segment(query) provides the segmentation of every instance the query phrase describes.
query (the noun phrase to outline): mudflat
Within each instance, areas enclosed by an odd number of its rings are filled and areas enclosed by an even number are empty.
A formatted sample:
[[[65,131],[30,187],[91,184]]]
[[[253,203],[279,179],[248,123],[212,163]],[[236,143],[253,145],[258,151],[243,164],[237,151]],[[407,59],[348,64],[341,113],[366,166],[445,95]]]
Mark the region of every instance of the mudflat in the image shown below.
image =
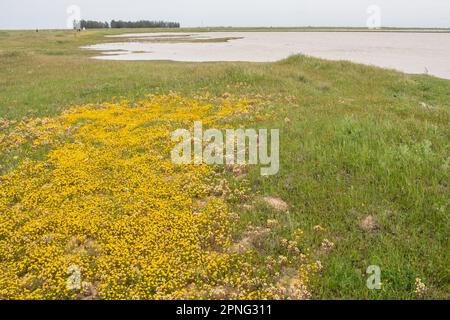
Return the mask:
[[[283,59],[293,54],[303,54],[331,60],[344,60],[417,74],[428,74],[443,78],[450,79],[450,33],[388,32],[206,32],[204,33],[142,33],[114,35],[118,42],[91,45],[83,48],[98,50],[103,53],[95,59],[122,60],[166,60],[195,62],[222,61],[271,62]]]

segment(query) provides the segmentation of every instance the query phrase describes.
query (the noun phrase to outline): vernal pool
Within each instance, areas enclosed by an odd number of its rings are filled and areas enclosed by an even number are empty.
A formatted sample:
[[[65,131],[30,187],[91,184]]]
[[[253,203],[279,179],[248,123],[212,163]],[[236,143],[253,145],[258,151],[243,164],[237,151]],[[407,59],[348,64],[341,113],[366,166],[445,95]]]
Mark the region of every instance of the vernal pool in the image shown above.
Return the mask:
[[[193,62],[225,61],[271,62],[281,60],[293,54],[303,54],[331,60],[344,60],[398,70],[409,73],[428,74],[443,78],[450,79],[450,33],[440,32],[432,33],[398,32],[206,32],[204,33],[141,33],[110,36],[117,38],[117,42],[99,44],[88,46],[83,48],[102,51],[102,55],[93,57],[97,59],[112,60],[167,60]]]

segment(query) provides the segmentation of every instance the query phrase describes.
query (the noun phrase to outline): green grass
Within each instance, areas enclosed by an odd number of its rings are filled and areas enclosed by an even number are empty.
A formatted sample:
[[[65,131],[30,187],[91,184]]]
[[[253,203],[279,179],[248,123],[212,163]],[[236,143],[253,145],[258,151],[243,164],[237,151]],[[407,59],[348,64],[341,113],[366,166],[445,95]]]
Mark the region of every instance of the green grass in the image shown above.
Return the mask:
[[[188,95],[207,90],[217,96],[225,93],[273,95],[275,101],[281,97],[289,97],[275,106],[279,109],[275,118],[263,123],[247,123],[246,127],[280,128],[281,145],[280,150],[281,169],[278,175],[268,178],[260,177],[258,168],[253,168],[248,175],[253,191],[280,197],[291,205],[290,213],[276,213],[261,205],[250,211],[237,207],[242,223],[263,224],[269,218],[277,218],[282,224],[275,237],[284,237],[300,226],[305,232],[305,241],[313,248],[317,248],[325,237],[336,244],[329,254],[316,250],[311,253],[325,265],[323,275],[315,280],[314,299],[332,298],[377,299],[414,299],[414,281],[417,276],[430,288],[426,298],[449,298],[449,259],[448,236],[449,232],[450,112],[450,81],[427,76],[412,75],[344,62],[332,62],[301,56],[294,56],[276,63],[185,63],[158,61],[104,61],[88,59],[92,52],[80,50],[79,46],[114,40],[104,38],[105,34],[132,32],[137,30],[107,30],[76,34],[66,31],[0,31],[0,117],[11,119],[52,116],[73,105],[111,100],[115,97],[136,99],[150,93],[164,93],[175,91]],[[380,265],[382,273],[382,291],[368,290],[365,285],[366,279],[365,271],[368,265]],[[360,222],[368,215],[375,217],[381,229],[371,234],[360,228]],[[11,168],[23,158],[25,151],[1,156],[2,167]],[[268,241],[262,249],[274,255],[280,250],[274,241]],[[315,224],[328,229],[321,235],[313,231]],[[433,107],[429,109],[419,107],[422,101]],[[40,158],[46,150],[38,150],[34,156]]]

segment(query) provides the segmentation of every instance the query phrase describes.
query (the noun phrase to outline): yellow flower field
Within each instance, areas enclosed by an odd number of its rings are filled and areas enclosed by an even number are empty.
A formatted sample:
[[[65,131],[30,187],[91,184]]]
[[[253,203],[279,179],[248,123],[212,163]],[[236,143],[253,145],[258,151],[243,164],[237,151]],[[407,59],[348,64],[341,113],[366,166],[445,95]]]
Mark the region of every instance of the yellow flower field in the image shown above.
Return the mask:
[[[201,298],[308,298],[308,277],[319,268],[319,264],[309,262],[305,255],[286,258],[290,266],[299,272],[288,281],[272,275],[264,259],[255,250],[235,251],[231,249],[238,239],[232,239],[232,229],[236,219],[227,200],[235,194],[242,196],[243,189],[227,186],[224,171],[205,165],[174,165],[170,158],[170,151],[175,143],[169,137],[176,128],[191,128],[193,121],[202,120],[205,125],[223,126],[231,119],[265,117],[258,109],[258,101],[251,99],[197,97],[188,98],[171,94],[150,97],[134,103],[126,101],[78,106],[55,118],[25,120],[0,130],[0,147],[4,153],[30,143],[33,149],[48,145],[49,151],[45,159],[25,158],[18,167],[0,177],[0,299],[158,299]],[[277,269],[287,262],[279,258]]]

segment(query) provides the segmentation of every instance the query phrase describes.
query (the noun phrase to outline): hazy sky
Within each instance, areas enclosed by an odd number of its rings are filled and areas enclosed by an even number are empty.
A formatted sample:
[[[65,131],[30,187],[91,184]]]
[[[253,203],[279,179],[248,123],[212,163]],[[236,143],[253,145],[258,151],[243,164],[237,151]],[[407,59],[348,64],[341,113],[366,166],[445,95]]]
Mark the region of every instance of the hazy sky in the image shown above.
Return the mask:
[[[125,0],[0,0],[0,29],[60,28],[64,28],[77,11],[66,12],[71,5],[79,6],[82,19],[86,19],[110,21],[112,19],[134,20],[141,19],[178,21],[184,27],[193,26],[365,26],[368,18],[367,8],[372,5],[378,5],[381,10],[381,26],[416,27],[450,27],[450,0]]]

